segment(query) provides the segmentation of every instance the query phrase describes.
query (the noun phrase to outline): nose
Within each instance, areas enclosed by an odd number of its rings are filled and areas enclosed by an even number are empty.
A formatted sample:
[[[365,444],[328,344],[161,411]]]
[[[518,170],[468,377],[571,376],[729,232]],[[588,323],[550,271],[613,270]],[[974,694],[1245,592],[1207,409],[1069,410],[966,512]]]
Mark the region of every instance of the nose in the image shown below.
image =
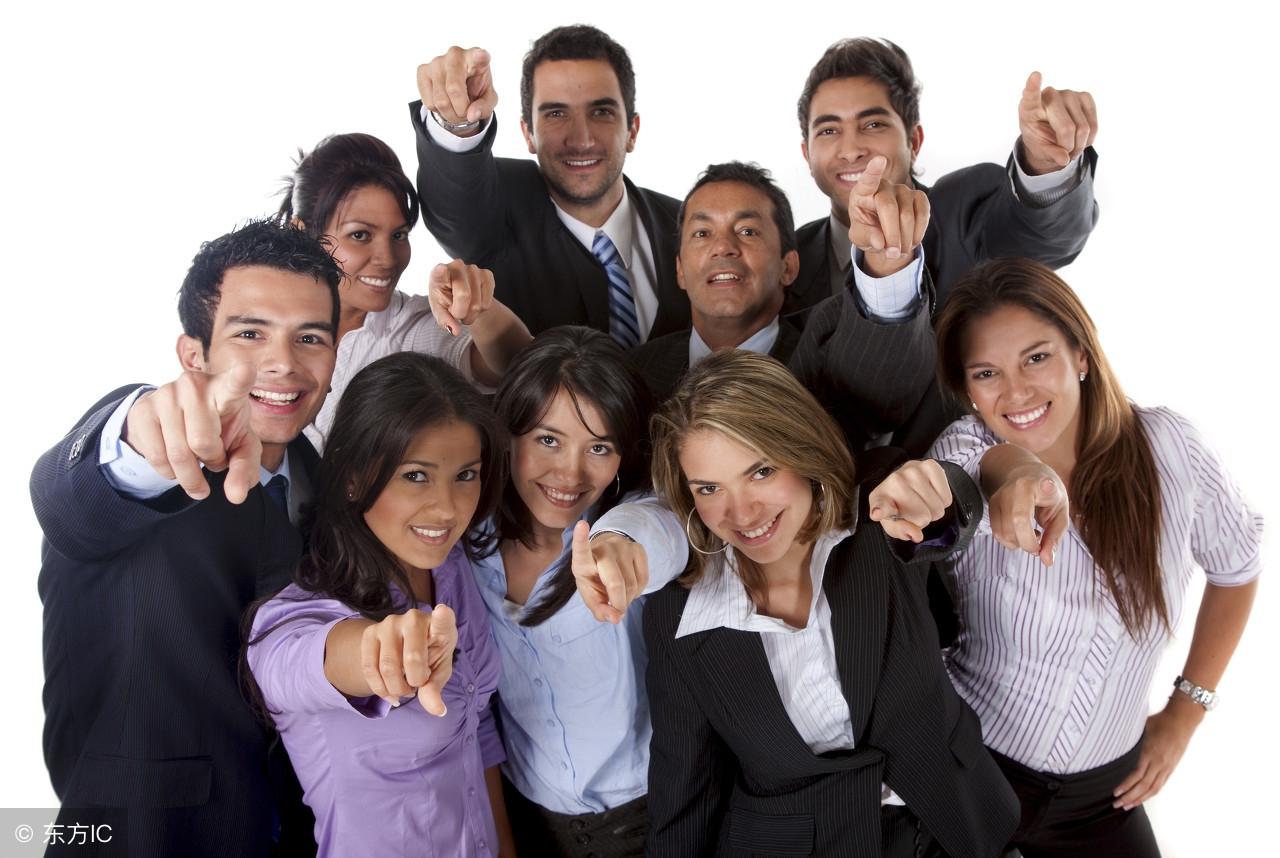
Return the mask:
[[[1024,374],[1020,372],[1011,372],[1004,375],[1004,384],[1001,392],[1005,398],[1015,403],[1025,402],[1032,396],[1032,386]]]
[[[577,486],[581,484],[583,479],[584,463],[582,452],[574,449],[564,449],[557,458],[553,472],[557,479],[563,481],[566,486]]]
[[[566,144],[572,148],[580,150],[586,150],[593,147],[594,141],[590,123],[587,117],[577,113],[571,120],[567,133]]]
[[[727,503],[725,511],[726,519],[730,526],[735,529],[741,529],[756,523],[756,518],[759,511],[759,505],[748,492],[728,491],[727,496]]]
[[[857,128],[845,128],[839,138],[837,156],[843,160],[851,162],[856,161],[867,153],[867,149]]]
[[[726,257],[735,257],[740,256],[741,251],[736,234],[730,230],[717,235],[711,246],[711,254],[713,258]]]
[[[394,256],[391,245],[392,240],[390,236],[384,235],[372,242],[371,251],[371,261],[381,269],[391,268],[394,261]]]
[[[292,338],[286,335],[272,336],[265,345],[261,353],[261,359],[258,370],[260,374],[275,375],[288,375],[293,371],[296,358]]]
[[[424,504],[424,508],[430,511],[432,520],[440,525],[451,527],[455,524],[457,503],[454,496],[455,484],[451,481],[442,481]]]

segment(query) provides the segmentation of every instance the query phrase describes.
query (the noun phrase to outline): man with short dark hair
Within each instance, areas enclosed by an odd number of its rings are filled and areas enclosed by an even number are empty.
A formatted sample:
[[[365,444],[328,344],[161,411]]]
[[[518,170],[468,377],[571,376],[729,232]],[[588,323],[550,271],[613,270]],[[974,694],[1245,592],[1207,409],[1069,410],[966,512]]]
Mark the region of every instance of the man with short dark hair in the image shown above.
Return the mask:
[[[803,152],[817,186],[831,199],[831,214],[802,226],[798,233],[801,270],[789,293],[784,312],[802,311],[841,290],[850,267],[848,195],[871,159],[879,154],[887,159],[886,179],[894,184],[915,186],[927,195],[931,208],[930,226],[923,239],[924,257],[941,305],[954,282],[977,263],[998,256],[1027,256],[1055,268],[1071,262],[1083,247],[1098,215],[1092,185],[1097,156],[1091,146],[1097,131],[1096,110],[1090,93],[1042,88],[1040,73],[1030,74],[1019,105],[1020,137],[1006,167],[981,163],[943,176],[930,188],[915,181],[914,165],[925,137],[919,114],[920,88],[905,51],[886,39],[845,39],[831,46],[810,72],[798,103]]]
[[[557,28],[538,38],[523,61],[521,131],[536,162],[492,156],[497,124],[492,114],[497,101],[487,51],[454,47],[417,70],[421,100],[410,105],[419,156],[418,184],[424,223],[448,253],[494,271],[497,296],[525,322],[533,334],[559,324],[585,324],[609,333],[625,348],[689,325],[689,301],[676,285],[674,268],[676,200],[631,184],[622,173],[625,157],[634,147],[641,121],[635,110],[635,80],[626,50],[598,29],[582,25]]]
[[[334,365],[340,271],[322,245],[299,230],[264,221],[252,223],[202,246],[181,287],[179,309],[183,330],[176,347],[182,373],[162,387],[126,386],[101,399],[66,437],[38,461],[31,478],[32,503],[45,536],[39,590],[44,607],[45,759],[62,806],[59,822],[110,824],[111,840],[95,847],[66,846],[66,855],[125,854],[132,856],[259,856],[315,853],[312,825],[281,747],[269,752],[267,731],[242,697],[237,675],[241,616],[250,603],[286,584],[303,546],[296,525],[318,457],[301,433],[324,401]]]

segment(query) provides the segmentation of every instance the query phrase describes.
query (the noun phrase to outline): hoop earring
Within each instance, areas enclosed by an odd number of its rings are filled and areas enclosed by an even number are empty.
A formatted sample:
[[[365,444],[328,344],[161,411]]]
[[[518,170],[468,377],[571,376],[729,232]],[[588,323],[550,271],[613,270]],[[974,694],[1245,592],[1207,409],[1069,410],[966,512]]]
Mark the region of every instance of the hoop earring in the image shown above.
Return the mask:
[[[819,488],[820,494],[817,505],[819,510],[821,510],[825,507],[826,501],[825,486],[821,481],[813,480],[813,484]]]
[[[704,550],[696,545],[691,533],[691,519],[695,509],[691,508],[686,520],[686,533],[690,546],[699,553],[708,556],[719,554],[725,551],[728,546],[727,542],[719,549],[715,551],[710,551]]]
[[[618,472],[615,477],[615,497],[621,497],[621,493],[622,491],[621,487],[620,472]]]

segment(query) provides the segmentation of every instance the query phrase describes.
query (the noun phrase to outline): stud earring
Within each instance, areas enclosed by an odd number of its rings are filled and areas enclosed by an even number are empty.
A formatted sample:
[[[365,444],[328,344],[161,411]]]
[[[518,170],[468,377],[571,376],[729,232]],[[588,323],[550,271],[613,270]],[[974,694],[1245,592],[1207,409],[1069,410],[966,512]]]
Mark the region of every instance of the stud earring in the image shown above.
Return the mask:
[[[978,407],[975,402],[971,401],[970,406],[971,404],[971,408],[974,412],[978,412]]]
[[[1082,370],[1079,374],[1079,381],[1083,383],[1085,381],[1087,373],[1083,371]]]
[[[728,546],[727,541],[720,549],[713,551],[704,550],[694,543],[694,539],[691,533],[691,519],[695,510],[691,509],[686,520],[686,534],[688,538],[690,546],[696,551],[701,554],[709,556],[719,554],[725,551]]]

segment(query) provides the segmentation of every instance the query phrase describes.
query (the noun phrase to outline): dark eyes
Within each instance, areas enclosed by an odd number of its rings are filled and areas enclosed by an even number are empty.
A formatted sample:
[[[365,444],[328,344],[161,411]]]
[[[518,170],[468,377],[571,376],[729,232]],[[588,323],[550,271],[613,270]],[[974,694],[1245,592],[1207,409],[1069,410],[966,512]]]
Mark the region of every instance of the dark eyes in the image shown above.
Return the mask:
[[[411,470],[403,474],[402,478],[409,482],[422,484],[429,482],[429,476],[424,470]],[[467,468],[459,472],[455,478],[457,482],[471,482],[479,479],[479,470],[475,468]]]
[[[752,478],[755,480],[762,480],[767,478],[776,472],[776,468],[769,466],[763,466],[755,471]]]
[[[469,468],[459,472],[456,478],[457,482],[471,482],[477,480],[479,477],[479,472],[477,469]]]
[[[559,445],[558,439],[551,435],[541,435],[536,438],[537,443],[545,447],[554,448]]]

